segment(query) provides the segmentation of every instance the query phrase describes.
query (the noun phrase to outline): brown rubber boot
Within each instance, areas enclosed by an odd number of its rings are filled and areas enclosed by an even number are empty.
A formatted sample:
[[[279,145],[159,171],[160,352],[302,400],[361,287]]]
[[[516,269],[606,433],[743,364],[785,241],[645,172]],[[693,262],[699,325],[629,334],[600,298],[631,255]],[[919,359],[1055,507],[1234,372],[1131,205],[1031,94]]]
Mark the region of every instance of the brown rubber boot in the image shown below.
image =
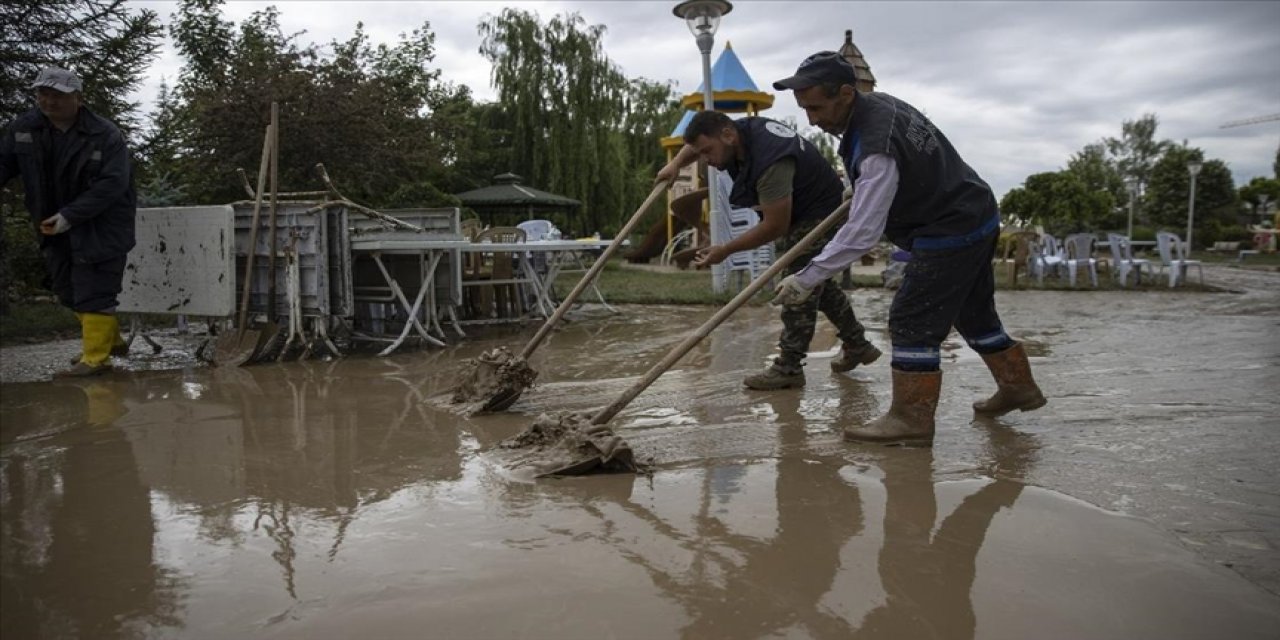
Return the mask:
[[[762,372],[746,377],[742,383],[749,388],[755,390],[774,390],[797,387],[802,387],[806,384],[803,370],[798,370],[794,373],[787,373],[778,369],[775,365],[771,365]]]
[[[866,365],[875,362],[883,353],[871,343],[867,342],[861,345],[852,347],[844,345],[839,356],[830,362],[831,369],[836,372],[845,372],[853,369],[860,365]]]
[[[894,369],[892,373],[893,395],[890,409],[885,415],[859,427],[845,427],[844,439],[854,441],[925,446],[932,446],[935,429],[935,413],[940,392],[941,372],[908,372]]]
[[[998,390],[991,398],[973,403],[974,412],[993,417],[1003,415],[1014,410],[1030,411],[1044,406],[1047,402],[1040,389],[1034,381],[1024,348],[1019,342],[1015,345],[997,353],[982,355],[998,386]]]

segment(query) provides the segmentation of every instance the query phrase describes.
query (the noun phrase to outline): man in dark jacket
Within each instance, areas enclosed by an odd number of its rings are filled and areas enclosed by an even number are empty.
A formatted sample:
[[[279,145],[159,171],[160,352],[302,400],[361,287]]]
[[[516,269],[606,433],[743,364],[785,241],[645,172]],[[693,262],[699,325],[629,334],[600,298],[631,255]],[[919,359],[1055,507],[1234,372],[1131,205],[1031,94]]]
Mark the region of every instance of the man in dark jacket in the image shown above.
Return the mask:
[[[69,70],[50,67],[43,69],[31,86],[36,92],[37,106],[8,124],[0,141],[0,187],[20,174],[25,192],[25,205],[41,235],[41,247],[54,293],[81,319],[83,352],[72,367],[58,376],[88,376],[108,371],[110,355],[122,355],[127,351],[115,314],[128,253],[135,244],[134,218],[136,206],[130,155],[118,127],[82,106],[81,80]]]
[[[842,203],[843,186],[833,168],[811,143],[780,122],[758,116],[734,120],[720,112],[706,111],[696,114],[685,128],[683,149],[657,174],[656,182],[672,179],[680,169],[700,157],[713,167],[727,171],[734,181],[730,201],[734,207],[755,208],[761,213],[761,223],[723,245],[714,245],[700,251],[695,263],[699,266],[718,264],[732,254],[779,240],[779,249],[786,252]],[[839,373],[876,360],[882,353],[866,339],[864,327],[858,322],[847,296],[836,284],[825,279],[816,285],[816,295],[795,304],[784,305],[781,315],[784,328],[779,340],[780,355],[764,371],[743,380],[749,388],[765,390],[804,386],[805,380],[802,365],[815,330],[817,313],[820,309],[835,326],[843,345],[841,355],[832,361],[831,368]],[[787,267],[790,274],[804,267],[821,247],[815,244]]]
[[[887,94],[857,92],[854,68],[839,53],[826,51],[808,57],[793,76],[774,83],[775,90],[793,90],[798,104],[807,113],[810,123],[841,138],[840,155],[855,188],[847,222],[805,270],[784,279],[778,288],[778,300],[790,304],[805,299],[820,282],[840,271],[871,249],[882,234],[912,255],[890,310],[889,327],[892,344],[893,397],[889,413],[867,424],[845,427],[845,438],[858,441],[933,443],[934,417],[940,390],[940,346],[953,326],[983,358],[999,386],[993,398],[974,403],[975,413],[994,416],[1016,410],[1029,411],[1047,403],[1033,379],[1024,349],[1006,333],[995,308],[992,263],[999,227],[997,204],[989,186],[962,159],[945,136],[916,108]]]

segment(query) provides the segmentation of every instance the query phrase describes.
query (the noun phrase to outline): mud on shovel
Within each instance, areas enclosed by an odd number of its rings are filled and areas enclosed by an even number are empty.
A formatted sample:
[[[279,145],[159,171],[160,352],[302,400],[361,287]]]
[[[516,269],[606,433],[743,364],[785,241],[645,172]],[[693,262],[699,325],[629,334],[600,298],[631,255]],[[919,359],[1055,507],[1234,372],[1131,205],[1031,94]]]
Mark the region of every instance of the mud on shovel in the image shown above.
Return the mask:
[[[543,416],[522,433],[504,442],[505,448],[520,448],[524,443],[544,441],[554,438],[562,448],[569,447],[576,456],[571,462],[540,470],[536,477],[572,475],[597,472],[642,471],[642,466],[636,463],[630,446],[607,427],[607,423],[673,365],[767,284],[828,230],[840,222],[847,213],[851,202],[846,201],[799,241],[714,315],[646,372],[644,376],[624,392],[615,402],[601,410],[588,420],[581,414],[563,414],[558,417]]]
[[[469,403],[476,411],[491,412],[503,411],[515,403],[536,378],[537,372],[527,365],[527,360],[567,312],[580,295],[593,281],[654,201],[668,189],[672,182],[664,181],[654,187],[649,195],[563,301],[519,354],[513,355],[504,348],[494,349],[469,362],[461,383],[455,388],[452,398],[454,404]]]
[[[248,328],[248,308],[252,286],[253,272],[264,189],[273,150],[274,127],[268,124],[264,140],[253,213],[251,221],[250,236],[243,279],[243,289],[235,332],[226,332],[219,336],[213,355],[213,363],[218,366],[240,366],[252,360],[259,348],[261,335],[260,331]]]

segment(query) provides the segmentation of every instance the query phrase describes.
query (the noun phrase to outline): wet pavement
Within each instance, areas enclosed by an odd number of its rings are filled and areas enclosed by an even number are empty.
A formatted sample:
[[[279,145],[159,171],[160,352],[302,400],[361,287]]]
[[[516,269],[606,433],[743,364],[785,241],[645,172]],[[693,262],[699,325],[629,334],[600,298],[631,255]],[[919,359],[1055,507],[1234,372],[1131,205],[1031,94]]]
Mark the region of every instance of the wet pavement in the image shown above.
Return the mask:
[[[540,379],[507,414],[461,418],[433,403],[455,382],[459,361],[495,346],[522,346],[536,326],[418,353],[214,370],[191,363],[191,342],[168,336],[162,354],[136,356],[126,370],[88,382],[35,382],[76,352],[74,341],[5,349],[0,364],[0,635],[7,637],[464,638],[1276,638],[1280,623],[1280,339],[1280,274],[1209,268],[1206,277],[1239,293],[1012,292],[997,298],[1008,330],[1026,343],[1049,405],[1038,412],[973,423],[969,403],[993,388],[980,359],[956,340],[947,353],[934,449],[857,446],[840,441],[840,425],[871,419],[889,405],[887,361],[841,376],[827,370],[836,338],[820,321],[805,389],[763,393],[742,389],[740,378],[767,362],[780,326],[772,308],[748,308],[735,315],[613,421],[614,429],[655,466],[652,476],[615,475],[525,482],[509,473],[496,446],[545,411],[596,409],[611,402],[715,309],[682,307],[624,307],[621,315],[594,314],[554,334],[530,360]],[[858,290],[853,303],[883,349],[888,292]]]

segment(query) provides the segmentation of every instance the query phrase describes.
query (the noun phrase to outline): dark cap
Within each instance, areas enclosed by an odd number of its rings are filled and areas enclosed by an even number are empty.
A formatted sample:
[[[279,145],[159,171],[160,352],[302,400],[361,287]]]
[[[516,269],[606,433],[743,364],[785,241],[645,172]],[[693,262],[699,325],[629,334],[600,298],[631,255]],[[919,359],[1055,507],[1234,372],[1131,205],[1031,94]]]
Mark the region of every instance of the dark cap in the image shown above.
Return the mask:
[[[857,78],[854,67],[839,52],[829,51],[821,51],[810,56],[802,62],[794,75],[773,83],[774,90],[800,90],[826,83],[847,84],[856,86]]]
[[[51,88],[63,93],[79,92],[82,88],[82,82],[74,72],[56,67],[46,67],[41,69],[35,81],[29,87],[33,89],[43,87]]]

